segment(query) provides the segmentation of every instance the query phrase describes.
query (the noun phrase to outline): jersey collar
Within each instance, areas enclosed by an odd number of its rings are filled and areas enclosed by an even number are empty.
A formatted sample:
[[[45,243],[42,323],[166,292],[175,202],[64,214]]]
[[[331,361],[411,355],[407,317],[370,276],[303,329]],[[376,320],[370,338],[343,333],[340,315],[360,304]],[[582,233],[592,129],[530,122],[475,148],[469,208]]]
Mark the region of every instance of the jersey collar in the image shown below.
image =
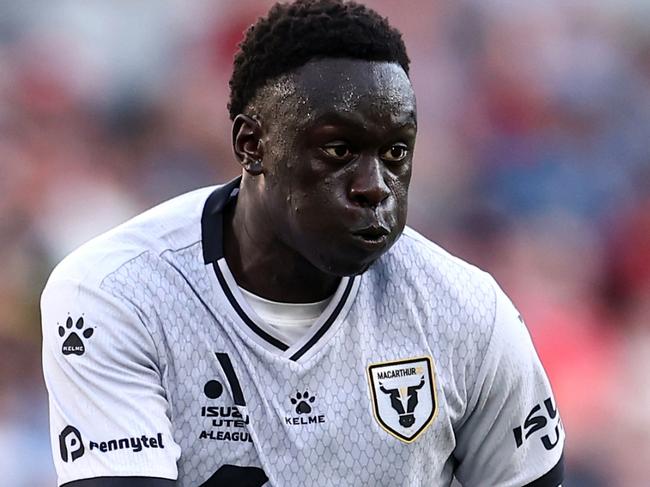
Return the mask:
[[[305,336],[290,346],[274,333],[273,327],[266,324],[250,307],[238,287],[225,261],[223,249],[223,209],[238,196],[241,177],[239,177],[215,189],[206,200],[201,219],[203,259],[206,265],[212,265],[214,271],[211,278],[228,302],[232,311],[245,334],[256,343],[295,362],[304,356],[313,354],[338,328],[350,307],[358,289],[360,278],[356,276],[342,278],[338,288],[327,307]]]
[[[201,220],[202,238],[202,247],[204,262],[206,264],[215,263],[224,256],[223,251],[223,211],[227,204],[235,199],[238,193],[241,180],[240,176],[214,190],[207,199],[204,206]]]

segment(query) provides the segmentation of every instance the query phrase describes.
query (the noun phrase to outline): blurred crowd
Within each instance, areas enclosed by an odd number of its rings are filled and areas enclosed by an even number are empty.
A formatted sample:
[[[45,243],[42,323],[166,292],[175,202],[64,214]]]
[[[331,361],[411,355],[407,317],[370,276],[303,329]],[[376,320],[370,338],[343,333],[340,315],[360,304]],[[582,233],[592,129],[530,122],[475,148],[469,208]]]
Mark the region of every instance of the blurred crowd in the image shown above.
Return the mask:
[[[418,97],[419,132],[410,205],[410,224],[443,247],[493,273],[522,312],[553,384],[567,434],[567,487],[636,487],[646,485],[650,467],[650,176],[650,3],[646,0],[408,0],[366,0],[403,32],[412,61],[412,78]],[[47,399],[41,374],[39,296],[52,266],[77,245],[148,207],[190,189],[225,181],[238,173],[229,144],[230,127],[226,107],[233,54],[245,28],[270,7],[268,0],[92,0],[27,0],[0,4],[0,293],[0,469],[7,486],[24,487],[55,485],[48,433]]]

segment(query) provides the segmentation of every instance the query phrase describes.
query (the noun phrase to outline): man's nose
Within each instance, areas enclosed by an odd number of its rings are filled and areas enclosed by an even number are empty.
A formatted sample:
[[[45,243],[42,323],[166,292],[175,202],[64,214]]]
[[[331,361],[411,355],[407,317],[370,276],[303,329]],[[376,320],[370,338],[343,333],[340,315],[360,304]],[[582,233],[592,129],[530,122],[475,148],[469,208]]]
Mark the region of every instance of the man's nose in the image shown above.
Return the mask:
[[[382,164],[377,158],[373,157],[360,160],[349,190],[350,199],[359,206],[364,207],[376,208],[390,195],[390,191],[384,180],[382,172]]]

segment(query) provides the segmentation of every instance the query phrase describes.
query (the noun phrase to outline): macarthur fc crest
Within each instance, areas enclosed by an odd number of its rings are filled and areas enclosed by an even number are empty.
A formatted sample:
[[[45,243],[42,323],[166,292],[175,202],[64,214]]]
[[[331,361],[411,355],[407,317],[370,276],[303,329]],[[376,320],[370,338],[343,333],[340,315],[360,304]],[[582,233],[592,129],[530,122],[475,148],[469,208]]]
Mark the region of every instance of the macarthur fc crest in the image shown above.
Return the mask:
[[[431,357],[422,357],[368,365],[368,376],[374,416],[383,429],[403,442],[410,443],[416,440],[428,427],[433,421],[437,412],[435,378]]]

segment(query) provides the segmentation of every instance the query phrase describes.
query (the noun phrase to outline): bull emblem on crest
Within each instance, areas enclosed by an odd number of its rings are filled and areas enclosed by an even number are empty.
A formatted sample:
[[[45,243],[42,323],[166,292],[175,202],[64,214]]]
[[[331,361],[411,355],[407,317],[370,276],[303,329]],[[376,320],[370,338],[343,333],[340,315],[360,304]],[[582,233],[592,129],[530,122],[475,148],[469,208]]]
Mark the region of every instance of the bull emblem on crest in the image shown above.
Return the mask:
[[[398,413],[400,426],[409,427],[413,425],[415,421],[415,417],[413,413],[418,403],[418,392],[424,385],[426,383],[423,375],[418,385],[402,388],[386,389],[383,384],[379,381],[381,393],[382,392],[389,395],[393,409]],[[404,400],[406,400],[406,410],[404,407]]]

